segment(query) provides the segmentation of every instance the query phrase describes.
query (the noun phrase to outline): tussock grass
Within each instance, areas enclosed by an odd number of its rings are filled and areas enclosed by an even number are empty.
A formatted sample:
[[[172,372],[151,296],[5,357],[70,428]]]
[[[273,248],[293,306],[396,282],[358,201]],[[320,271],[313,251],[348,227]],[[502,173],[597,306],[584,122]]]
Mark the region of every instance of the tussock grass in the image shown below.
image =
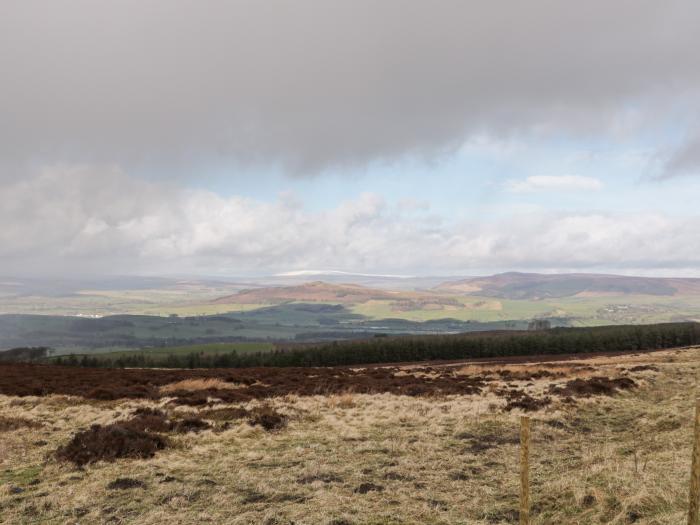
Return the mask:
[[[345,409],[354,408],[357,406],[355,394],[351,393],[346,393],[344,394],[327,396],[327,403],[328,408],[336,408]]]
[[[197,378],[195,379],[188,379],[161,386],[159,390],[162,394],[166,394],[181,391],[186,391],[190,392],[197,391],[203,391],[213,389],[234,389],[239,388],[239,385],[221,380],[216,378]]]

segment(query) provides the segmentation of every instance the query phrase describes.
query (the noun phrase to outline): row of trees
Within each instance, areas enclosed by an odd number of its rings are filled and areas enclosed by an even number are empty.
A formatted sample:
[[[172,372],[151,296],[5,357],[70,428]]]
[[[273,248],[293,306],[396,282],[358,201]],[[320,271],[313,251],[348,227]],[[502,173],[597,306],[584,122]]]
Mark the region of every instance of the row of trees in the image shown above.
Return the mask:
[[[548,354],[570,354],[594,352],[619,352],[658,349],[700,344],[700,323],[666,323],[650,325],[610,326],[586,328],[559,328],[534,332],[467,333],[463,334],[392,337],[379,337],[362,340],[332,342],[300,347],[280,347],[270,352],[239,354],[235,352],[220,354],[195,353],[155,358],[145,353],[136,353],[115,358],[83,356],[70,356],[54,360],[59,364],[82,366],[125,367],[164,367],[168,368],[330,366],[417,361],[444,360]]]
[[[0,351],[0,362],[30,362],[44,359],[50,355],[53,351],[53,350],[47,347],[18,347],[3,351]]]

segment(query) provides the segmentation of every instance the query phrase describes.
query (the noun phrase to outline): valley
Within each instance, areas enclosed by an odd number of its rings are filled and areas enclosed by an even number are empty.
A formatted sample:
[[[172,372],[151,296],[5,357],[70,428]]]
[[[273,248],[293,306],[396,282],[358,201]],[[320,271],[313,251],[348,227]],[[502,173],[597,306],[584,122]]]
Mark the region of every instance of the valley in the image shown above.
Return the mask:
[[[514,273],[458,280],[391,278],[328,274],[312,276],[326,280],[307,281],[308,275],[232,280],[127,278],[82,282],[38,282],[4,279],[0,286],[0,349],[21,346],[50,346],[59,354],[225,342],[265,341],[278,342],[359,338],[385,334],[451,333],[500,329],[524,329],[532,319],[548,320],[552,326],[593,326],[690,321],[700,319],[700,286],[697,279],[673,279],[577,274],[524,274]]]

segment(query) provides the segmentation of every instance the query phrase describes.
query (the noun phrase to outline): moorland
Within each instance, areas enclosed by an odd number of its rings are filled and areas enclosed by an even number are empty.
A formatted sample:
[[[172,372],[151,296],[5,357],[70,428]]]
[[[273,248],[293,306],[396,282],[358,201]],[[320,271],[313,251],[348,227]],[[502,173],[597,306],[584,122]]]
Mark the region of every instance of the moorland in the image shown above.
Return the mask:
[[[531,466],[533,523],[677,524],[685,521],[696,376],[700,367],[700,347],[604,356],[561,356],[547,360],[507,358],[445,365],[403,365],[350,368],[276,368],[201,370],[116,370],[24,364],[0,364],[0,509],[3,523],[262,523],[365,524],[432,523],[507,524],[518,520],[518,416],[527,413],[533,420]]]

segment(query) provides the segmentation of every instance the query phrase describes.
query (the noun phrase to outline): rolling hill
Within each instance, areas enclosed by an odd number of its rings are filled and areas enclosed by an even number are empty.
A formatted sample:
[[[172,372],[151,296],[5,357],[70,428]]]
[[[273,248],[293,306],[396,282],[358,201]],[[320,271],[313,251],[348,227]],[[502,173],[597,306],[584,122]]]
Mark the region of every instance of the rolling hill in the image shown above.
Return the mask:
[[[543,274],[510,272],[486,277],[477,277],[445,282],[436,287],[435,291],[509,299],[523,299],[534,300],[569,297],[594,297],[636,295],[663,296],[700,295],[700,279],[688,278],[663,278],[641,277],[595,274]]]
[[[333,284],[320,281],[315,281],[298,285],[286,286],[277,286],[244,290],[231,295],[224,296],[211,302],[215,304],[277,304],[294,301],[301,302],[332,302],[341,304],[352,303],[360,303],[372,300],[390,300],[399,299],[407,296],[414,297],[416,293],[381,290],[353,284]]]
[[[700,279],[635,277],[578,273],[564,274],[505,273],[490,276],[416,280],[409,287],[406,278],[376,277],[382,285],[357,282],[375,277],[349,275],[313,276],[316,280],[307,282],[308,274],[266,278],[225,280],[205,279],[98,279],[46,285],[45,296],[40,281],[0,279],[0,315],[0,334],[0,347],[39,345],[68,348],[118,348],[258,340],[311,340],[352,337],[368,333],[401,333],[466,331],[527,325],[532,319],[548,319],[554,326],[593,326],[615,324],[638,324],[700,320]],[[396,288],[387,287],[395,278]]]

